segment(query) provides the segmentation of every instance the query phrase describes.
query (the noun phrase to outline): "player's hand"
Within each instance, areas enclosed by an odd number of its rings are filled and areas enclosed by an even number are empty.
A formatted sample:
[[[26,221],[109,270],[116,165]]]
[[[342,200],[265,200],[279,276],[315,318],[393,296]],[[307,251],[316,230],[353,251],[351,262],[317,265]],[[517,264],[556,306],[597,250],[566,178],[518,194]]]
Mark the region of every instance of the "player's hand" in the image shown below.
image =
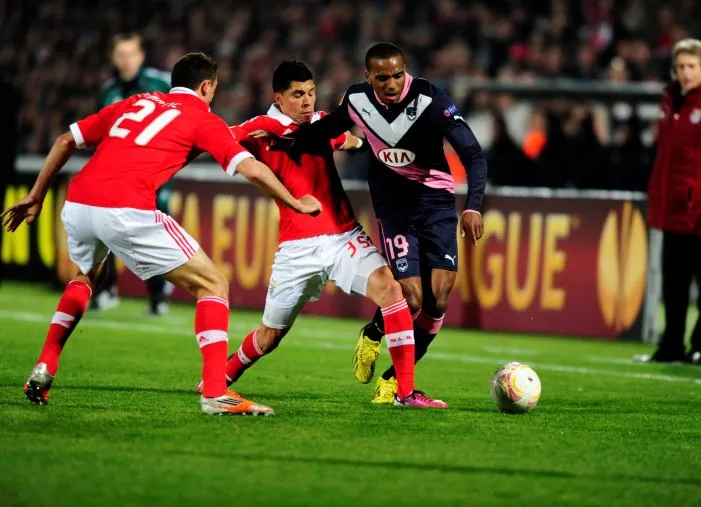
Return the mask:
[[[305,214],[310,214],[311,216],[315,216],[319,215],[323,208],[321,203],[314,197],[310,195],[304,195],[299,201],[299,206],[297,212]]]
[[[461,237],[465,237],[466,233],[471,238],[473,245],[477,245],[478,240],[482,237],[484,230],[482,218],[481,214],[477,212],[470,211],[462,213],[462,226]]]
[[[37,198],[30,194],[0,214],[0,220],[2,220],[2,226],[6,228],[8,232],[14,232],[25,220],[29,224],[33,223],[40,213],[42,206],[42,202]]]
[[[272,134],[267,131],[262,129],[258,129],[253,131],[248,134],[248,137],[255,138],[261,138],[270,137],[271,135]]]

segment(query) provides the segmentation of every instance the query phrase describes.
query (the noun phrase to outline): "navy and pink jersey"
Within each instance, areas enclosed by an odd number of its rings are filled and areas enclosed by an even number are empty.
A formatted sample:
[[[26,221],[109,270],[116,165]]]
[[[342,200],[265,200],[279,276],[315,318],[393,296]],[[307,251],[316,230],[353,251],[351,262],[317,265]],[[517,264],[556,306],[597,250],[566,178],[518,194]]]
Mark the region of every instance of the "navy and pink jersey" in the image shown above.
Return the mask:
[[[431,208],[437,206],[455,206],[454,183],[443,149],[444,137],[451,144],[468,172],[468,192],[464,209],[481,210],[487,174],[486,160],[477,140],[451,99],[441,90],[426,80],[407,75],[404,89],[396,104],[388,106],[379,101],[370,83],[356,83],[349,88],[340,105],[323,119],[301,129],[291,136],[303,144],[313,142],[315,138],[332,138],[356,125],[362,130],[374,154],[368,174],[369,185],[375,211],[379,214],[399,209]]]

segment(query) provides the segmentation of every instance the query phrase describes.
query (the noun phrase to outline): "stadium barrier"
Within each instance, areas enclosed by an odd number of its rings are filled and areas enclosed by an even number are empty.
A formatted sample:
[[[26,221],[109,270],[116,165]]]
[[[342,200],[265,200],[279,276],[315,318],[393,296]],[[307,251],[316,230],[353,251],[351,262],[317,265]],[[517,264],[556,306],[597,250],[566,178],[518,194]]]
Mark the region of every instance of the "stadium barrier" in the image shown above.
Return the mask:
[[[656,342],[656,318],[659,299],[659,236],[648,233],[644,193],[539,189],[502,187],[488,189],[484,210],[485,236],[475,248],[466,237],[459,242],[458,279],[446,318],[447,325],[498,331],[511,331]],[[172,215],[198,240],[230,282],[230,299],[232,307],[262,310],[277,242],[278,210],[274,203],[240,178],[232,179],[212,163],[192,163],[176,177],[172,199]],[[82,160],[71,160],[65,174],[47,197],[45,208],[35,227],[23,227],[3,238],[2,259],[11,278],[65,283],[73,273],[59,216],[70,174],[81,169]],[[330,283],[321,301],[307,305],[306,313],[348,317],[371,316],[375,308],[366,300],[345,295]],[[375,240],[378,236],[369,195],[365,182],[350,181],[344,182],[360,222]],[[19,180],[9,188],[5,205],[26,193],[41,165],[42,158],[26,156],[19,159]],[[125,269],[118,284],[122,296],[145,296],[145,285]],[[190,300],[189,295],[177,289],[172,296],[176,300]]]

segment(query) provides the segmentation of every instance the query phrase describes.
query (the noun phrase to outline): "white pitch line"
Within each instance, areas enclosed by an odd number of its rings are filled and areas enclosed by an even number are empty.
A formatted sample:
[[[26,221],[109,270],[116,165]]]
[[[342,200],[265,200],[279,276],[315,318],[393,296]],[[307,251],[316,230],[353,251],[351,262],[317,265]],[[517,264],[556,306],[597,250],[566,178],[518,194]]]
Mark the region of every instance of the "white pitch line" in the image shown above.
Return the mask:
[[[626,372],[567,365],[551,364],[536,362],[528,365],[538,370],[566,373],[576,373],[594,375],[602,375],[623,378],[664,381],[665,382],[689,382],[701,385],[701,378],[681,377],[651,373]],[[432,358],[454,361],[460,361],[468,363],[478,363],[495,364],[494,358],[454,354],[431,353]]]
[[[610,364],[625,364],[629,365],[634,363],[631,358],[612,357],[594,356],[590,356],[586,358],[590,361],[599,363]]]
[[[519,355],[528,356],[536,356],[540,354],[538,351],[530,349],[502,347],[488,345],[483,347],[483,350],[490,353],[499,354]]]
[[[89,314],[80,321],[79,327],[118,330],[137,330],[150,333],[194,336],[194,328],[184,328],[180,326],[170,326],[167,315],[162,322],[158,324],[133,323],[108,320],[101,318],[90,318]],[[42,323],[48,326],[51,316],[47,314],[17,311],[0,310],[0,319],[14,320],[35,323]],[[257,324],[231,320],[229,326],[231,331],[248,333],[255,328]],[[331,338],[329,334],[318,330],[301,327],[294,327],[295,331],[306,336],[318,338]]]
[[[650,373],[625,372],[596,369],[585,367],[539,363],[531,363],[531,366],[535,367],[539,370],[566,373],[574,373],[612,376],[622,378],[628,378],[648,380],[654,380],[666,382],[689,382],[701,385],[701,378],[680,377]],[[435,359],[449,361],[456,361],[468,363],[498,365],[508,362],[509,361],[503,358],[486,357],[451,353],[431,352],[430,358]],[[354,346],[328,342],[319,342],[309,343],[290,341],[288,345],[305,348],[319,348],[348,351],[354,350]]]
[[[626,378],[667,382],[680,382],[701,385],[701,378],[682,377],[652,373],[634,372],[625,372],[567,365],[553,364],[536,362],[529,365],[538,370],[562,373],[572,373],[609,376],[621,378]],[[95,320],[87,319],[81,322],[80,326],[93,328],[144,332],[157,334],[190,336],[194,334],[188,330],[154,325],[111,321],[101,319]],[[477,356],[453,353],[431,352],[430,357],[439,360],[477,364],[489,364],[495,366],[507,362],[506,358]],[[0,319],[20,321],[47,325],[48,319],[46,315],[28,312],[20,312],[1,310]],[[325,349],[348,351],[354,350],[354,346],[324,341],[306,342],[293,340],[286,341],[286,346],[291,346],[304,348]],[[233,323],[235,328],[248,329],[245,324]],[[316,331],[319,335],[324,333]]]

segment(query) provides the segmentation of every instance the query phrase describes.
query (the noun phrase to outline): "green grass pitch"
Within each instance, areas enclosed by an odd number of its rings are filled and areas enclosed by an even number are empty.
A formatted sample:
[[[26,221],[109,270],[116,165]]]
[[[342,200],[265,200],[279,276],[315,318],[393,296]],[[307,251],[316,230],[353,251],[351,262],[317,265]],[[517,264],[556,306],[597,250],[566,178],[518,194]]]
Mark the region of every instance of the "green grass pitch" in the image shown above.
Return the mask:
[[[33,407],[24,400],[21,387],[39,351],[58,295],[40,286],[6,284],[0,287],[0,504],[4,506],[274,506],[361,506],[618,505],[698,505],[701,501],[701,367],[630,364],[631,354],[650,351],[645,345],[445,329],[417,370],[417,386],[452,404],[448,411],[424,411],[369,404],[372,385],[357,384],[349,367],[360,322],[303,316],[277,351],[257,364],[235,387],[241,393],[277,409],[276,418],[214,417],[202,415],[193,389],[199,379],[200,355],[192,335],[193,305],[175,305],[167,318],[145,318],[143,301],[126,301],[114,311],[87,315],[67,345],[48,407]],[[489,398],[488,379],[501,363],[513,359],[530,365],[539,373],[544,387],[540,403],[531,414],[511,416],[498,413]],[[231,312],[231,349],[260,321],[258,312]],[[389,361],[384,345],[379,367],[384,368]]]

